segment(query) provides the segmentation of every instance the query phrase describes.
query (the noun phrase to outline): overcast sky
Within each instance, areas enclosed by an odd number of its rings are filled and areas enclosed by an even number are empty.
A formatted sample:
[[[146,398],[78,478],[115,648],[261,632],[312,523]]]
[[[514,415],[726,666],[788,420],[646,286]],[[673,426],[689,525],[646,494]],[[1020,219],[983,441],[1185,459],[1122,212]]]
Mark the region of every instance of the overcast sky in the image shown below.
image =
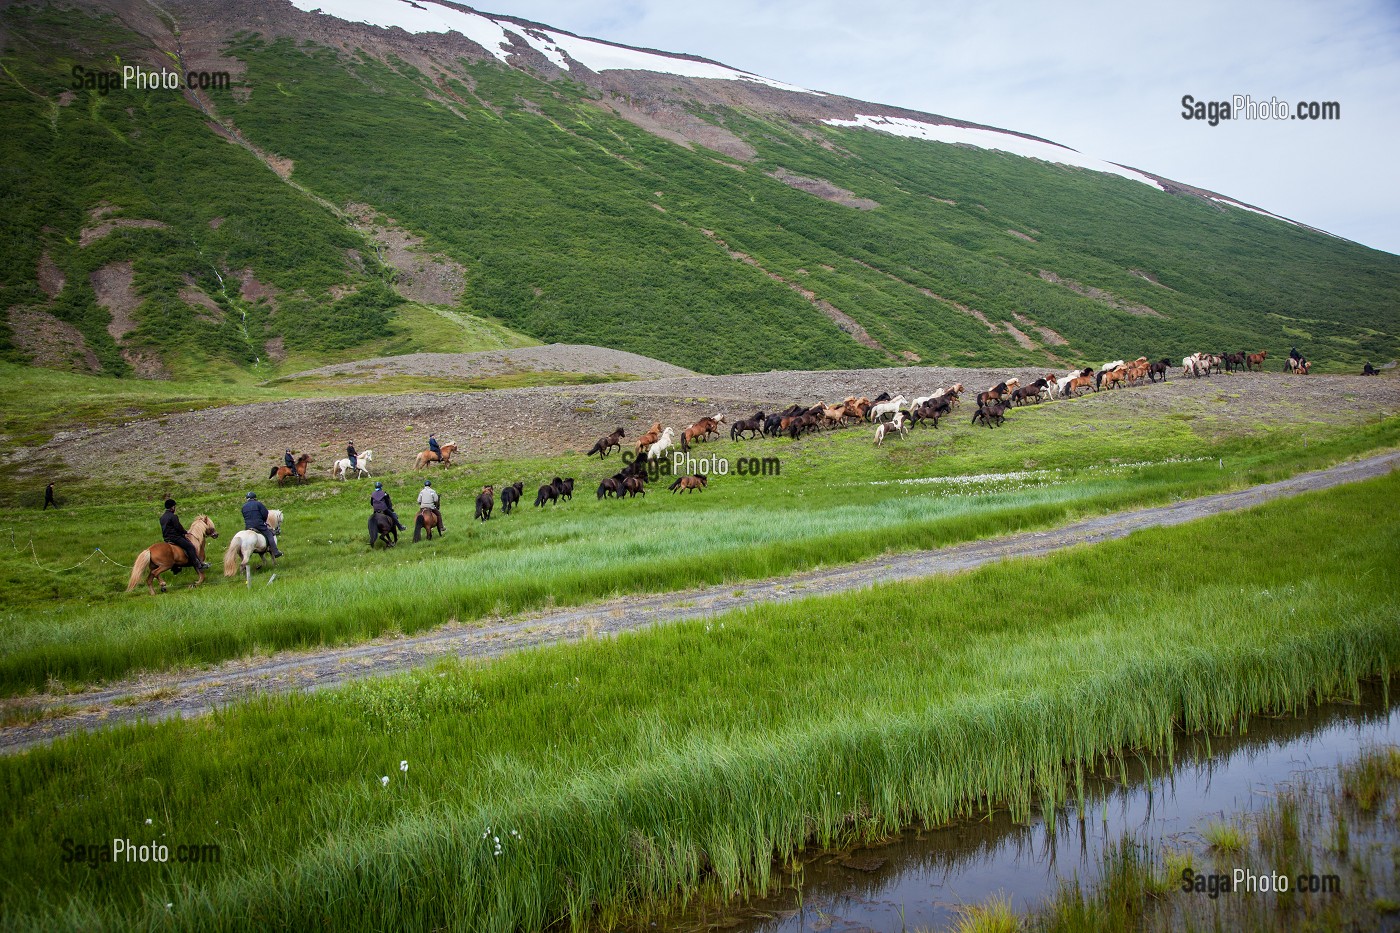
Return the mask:
[[[1107,2],[1034,3],[1011,0],[931,4],[922,0],[590,0],[480,0],[471,4],[483,12],[517,15],[579,34],[632,45],[697,54],[764,76],[812,88],[1031,133],[1094,155],[1209,189],[1373,247],[1400,255],[1400,2],[1393,0],[1186,2],[1150,6]],[[1237,93],[1264,100],[1340,102],[1340,121],[1198,123],[1181,118],[1184,94],[1203,100],[1227,100]]]

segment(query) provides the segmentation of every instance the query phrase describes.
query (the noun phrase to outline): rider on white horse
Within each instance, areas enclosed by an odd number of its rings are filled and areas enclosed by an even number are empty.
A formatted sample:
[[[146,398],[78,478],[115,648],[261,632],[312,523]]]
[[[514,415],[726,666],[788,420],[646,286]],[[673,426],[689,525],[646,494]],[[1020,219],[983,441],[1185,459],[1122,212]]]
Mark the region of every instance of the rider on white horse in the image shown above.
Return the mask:
[[[246,501],[242,509],[246,529],[263,536],[273,558],[279,558],[283,556],[277,545],[276,539],[274,534],[267,524],[268,510],[264,504],[257,500],[256,494],[251,491],[246,494]]]

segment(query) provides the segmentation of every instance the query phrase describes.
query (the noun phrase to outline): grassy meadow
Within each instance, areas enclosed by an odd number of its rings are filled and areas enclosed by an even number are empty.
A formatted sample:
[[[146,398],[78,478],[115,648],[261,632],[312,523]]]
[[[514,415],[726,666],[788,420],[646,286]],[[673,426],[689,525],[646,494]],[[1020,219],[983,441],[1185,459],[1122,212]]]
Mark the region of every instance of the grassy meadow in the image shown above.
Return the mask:
[[[1294,710],[1319,697],[1355,696],[1362,678],[1390,675],[1399,652],[1400,475],[1382,478],[1035,560],[1015,560],[962,575],[755,609],[605,640],[537,650],[481,665],[458,664],[321,693],[257,700],[204,717],[75,736],[0,761],[4,845],[0,847],[0,921],[6,928],[230,928],[303,926],[524,930],[648,916],[690,896],[727,897],[765,880],[775,863],[802,848],[877,838],[912,821],[939,823],[992,805],[1025,816],[1038,800],[1066,800],[1082,768],[1128,749],[1167,750],[1177,729],[1233,730],[1253,712]],[[64,864],[63,839],[106,845],[112,839],[222,846],[218,864]]]
[[[422,478],[429,474],[444,497],[448,534],[439,540],[370,553],[367,542],[369,481],[333,482],[323,473],[302,488],[253,483],[266,503],[287,515],[276,582],[262,571],[249,588],[216,575],[198,592],[188,571],[172,577],[173,591],[157,597],[123,594],[134,556],[157,539],[157,518],[169,484],[94,480],[89,491],[63,509],[1,520],[0,696],[44,688],[74,688],[144,670],[206,664],[249,654],[415,632],[454,618],[465,622],[543,606],[576,604],[624,593],[659,592],[744,580],[1065,522],[1076,517],[1267,481],[1400,442],[1400,419],[1392,417],[1349,428],[1311,420],[1282,425],[1243,421],[1224,394],[1214,399],[1180,400],[1165,417],[1146,417],[1128,396],[1024,407],[1005,430],[971,428],[964,412],[939,431],[923,429],[877,450],[863,427],[803,438],[697,445],[697,453],[779,458],[780,476],[717,476],[701,494],[671,495],[664,483],[652,484],[646,498],[598,501],[596,483],[622,466],[615,454],[606,464],[576,456],[456,465],[448,471],[380,473],[410,527]],[[206,555],[214,564],[242,522],[238,512],[246,486],[217,482],[178,495],[186,525],[199,513],[209,513],[221,533]],[[526,481],[526,507],[483,524],[470,519],[474,494],[487,482],[499,488],[518,479]],[[539,510],[529,506],[538,485],[554,475],[577,477],[575,500]]]

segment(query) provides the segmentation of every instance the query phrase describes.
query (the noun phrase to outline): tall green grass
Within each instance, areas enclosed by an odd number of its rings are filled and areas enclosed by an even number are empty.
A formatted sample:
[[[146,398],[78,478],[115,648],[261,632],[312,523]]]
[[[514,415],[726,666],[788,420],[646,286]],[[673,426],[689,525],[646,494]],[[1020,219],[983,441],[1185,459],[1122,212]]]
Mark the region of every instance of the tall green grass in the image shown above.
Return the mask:
[[[372,927],[532,930],[560,922],[611,924],[703,891],[726,895],[766,881],[775,861],[799,849],[879,836],[915,820],[938,823],[994,805],[1024,816],[1038,803],[1065,800],[1078,770],[1129,749],[1170,750],[1177,729],[1233,730],[1254,712],[1296,710],[1318,697],[1355,696],[1362,678],[1390,675],[1400,654],[1400,477],[1393,476],[1037,560],[1012,561],[960,576],[757,609],[607,640],[535,651],[482,666],[459,665],[327,693],[254,701],[202,720],[113,729],[0,761],[4,842],[0,856],[5,926]],[[106,841],[114,837],[221,843],[220,865],[65,867],[59,860],[61,839]]]
[[[264,500],[288,513],[283,545],[288,554],[275,584],[259,573],[251,589],[217,579],[199,591],[188,591],[189,573],[171,578],[180,591],[157,598],[123,595],[128,568],[94,559],[78,571],[52,574],[40,568],[66,568],[99,547],[123,562],[151,543],[162,486],[150,506],[131,505],[135,490],[116,496],[129,504],[84,507],[0,527],[0,550],[0,590],[11,608],[0,615],[0,693],[23,692],[56,678],[71,685],[125,675],[135,670],[214,662],[259,651],[350,641],[550,605],[573,605],[622,593],[671,591],[701,585],[759,579],[776,574],[1060,523],[1076,517],[1261,482],[1400,440],[1400,418],[1343,430],[1308,427],[1221,439],[1206,438],[1182,421],[1134,422],[1129,414],[1112,430],[1085,432],[1078,403],[1027,410],[1014,432],[917,432],[899,448],[873,455],[867,432],[851,431],[807,439],[712,445],[718,453],[782,456],[785,472],[776,477],[718,479],[701,495],[672,496],[656,483],[645,500],[596,501],[592,485],[619,465],[581,464],[577,457],[476,465],[435,474],[451,529],[444,540],[370,553],[364,529],[368,484],[328,484],[264,492]],[[474,523],[466,512],[480,484],[524,478],[528,502],[535,477],[581,474],[574,502]],[[243,525],[232,508],[241,503],[241,485],[218,497],[179,497],[186,517],[209,511],[223,534],[216,549]],[[1023,470],[1031,454],[1039,472],[974,485],[901,481]],[[389,482],[407,524],[418,480],[396,475]],[[1143,464],[1143,455],[1167,461]]]

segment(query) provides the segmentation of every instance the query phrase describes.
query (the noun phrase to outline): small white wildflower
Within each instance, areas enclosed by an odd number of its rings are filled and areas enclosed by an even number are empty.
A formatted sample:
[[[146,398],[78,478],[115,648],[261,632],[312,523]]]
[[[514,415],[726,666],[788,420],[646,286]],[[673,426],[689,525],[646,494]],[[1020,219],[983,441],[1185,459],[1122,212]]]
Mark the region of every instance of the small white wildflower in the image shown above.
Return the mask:
[[[387,787],[391,779],[386,775],[381,777],[381,785]]]
[[[401,760],[400,764],[400,768],[401,772],[407,772],[409,766],[407,760]]]
[[[173,902],[167,902],[166,907],[168,909],[172,909],[173,907]]]
[[[151,818],[146,818],[145,823],[147,825],[152,825],[153,821]]]
[[[515,830],[511,830],[511,835],[515,837],[519,837],[519,832]]]

